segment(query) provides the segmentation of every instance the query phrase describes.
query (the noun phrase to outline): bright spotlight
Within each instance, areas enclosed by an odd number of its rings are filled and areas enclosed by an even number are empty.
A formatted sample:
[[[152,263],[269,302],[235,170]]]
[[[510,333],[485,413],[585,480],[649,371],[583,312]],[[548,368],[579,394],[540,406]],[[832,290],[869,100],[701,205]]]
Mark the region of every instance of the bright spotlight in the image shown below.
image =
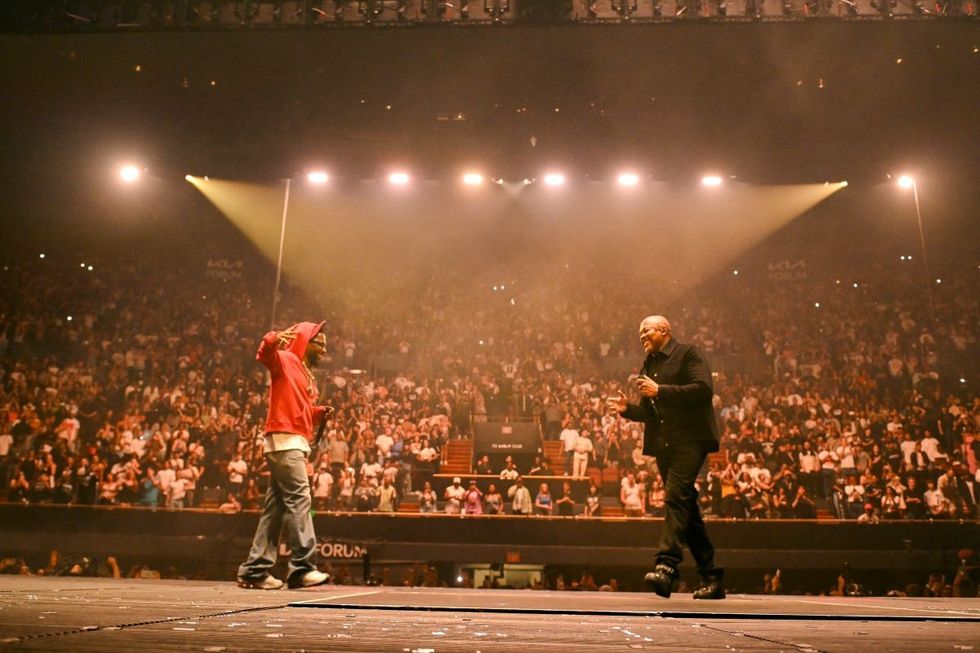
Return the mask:
[[[908,175],[902,175],[897,179],[897,184],[901,187],[906,189],[911,188],[916,184],[914,178]]]
[[[565,181],[565,176],[560,173],[546,173],[543,179],[545,185],[555,187],[564,185]]]
[[[483,184],[484,178],[482,174],[475,172],[468,172],[463,174],[462,180],[464,185],[471,186],[478,186]]]
[[[119,175],[122,181],[126,183],[132,183],[138,180],[141,175],[141,170],[134,165],[128,164],[120,168]]]
[[[329,180],[329,176],[326,172],[322,171],[312,171],[307,174],[307,181],[310,183],[320,185],[325,184]]]
[[[623,172],[618,175],[617,182],[621,187],[634,187],[638,185],[639,181],[639,177],[637,174],[630,172]]]
[[[191,182],[193,181],[193,177],[189,174],[184,177],[186,181]]]
[[[723,181],[721,177],[716,175],[707,175],[701,178],[701,185],[709,187],[717,187],[722,185]]]
[[[410,178],[408,173],[399,171],[389,174],[388,179],[389,183],[393,185],[401,186],[409,184]]]

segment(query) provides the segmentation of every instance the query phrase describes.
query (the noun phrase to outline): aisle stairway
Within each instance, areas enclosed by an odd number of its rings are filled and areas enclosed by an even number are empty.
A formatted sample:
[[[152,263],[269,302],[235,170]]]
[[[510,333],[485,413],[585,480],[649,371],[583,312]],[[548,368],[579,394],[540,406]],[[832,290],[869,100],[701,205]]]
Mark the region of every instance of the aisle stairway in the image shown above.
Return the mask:
[[[462,475],[471,473],[473,461],[473,442],[470,438],[469,439],[453,440],[448,441],[444,450],[440,472],[444,474],[458,474]]]
[[[562,475],[565,470],[565,460],[563,443],[559,440],[543,440],[543,451],[552,469],[556,475]]]

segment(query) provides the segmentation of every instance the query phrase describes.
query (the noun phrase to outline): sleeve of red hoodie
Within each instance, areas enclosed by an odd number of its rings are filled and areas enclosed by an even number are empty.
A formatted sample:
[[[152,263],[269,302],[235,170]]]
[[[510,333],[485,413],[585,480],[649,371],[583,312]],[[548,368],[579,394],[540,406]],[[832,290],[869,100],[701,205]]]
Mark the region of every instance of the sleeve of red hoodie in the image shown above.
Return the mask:
[[[282,367],[277,354],[279,350],[278,336],[278,332],[274,331],[270,331],[262,338],[256,355],[256,359],[268,368],[273,375],[282,374]]]

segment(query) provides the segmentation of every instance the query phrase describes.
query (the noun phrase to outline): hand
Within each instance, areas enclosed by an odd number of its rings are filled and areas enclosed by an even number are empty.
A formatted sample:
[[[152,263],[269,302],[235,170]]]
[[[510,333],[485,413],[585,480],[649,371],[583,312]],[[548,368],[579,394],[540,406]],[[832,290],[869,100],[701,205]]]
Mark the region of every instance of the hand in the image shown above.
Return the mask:
[[[654,398],[658,395],[659,390],[659,386],[655,381],[644,375],[642,375],[636,379],[636,384],[641,395],[645,397]]]
[[[276,337],[280,348],[286,348],[297,338],[297,333],[291,329],[287,329],[287,330],[277,333]]]
[[[335,408],[331,406],[327,406],[325,405],[323,406],[324,412],[324,417],[330,416],[331,415],[335,412]]]
[[[617,412],[621,413],[625,411],[627,407],[627,399],[625,394],[620,390],[617,397],[607,397],[605,401],[607,410],[611,412]]]

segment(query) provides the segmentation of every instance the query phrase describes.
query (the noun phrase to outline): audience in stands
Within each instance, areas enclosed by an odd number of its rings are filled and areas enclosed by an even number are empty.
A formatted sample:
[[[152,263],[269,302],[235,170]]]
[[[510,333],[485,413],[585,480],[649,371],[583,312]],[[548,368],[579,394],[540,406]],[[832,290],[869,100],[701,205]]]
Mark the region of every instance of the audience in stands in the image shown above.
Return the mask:
[[[976,518],[980,494],[980,400],[968,391],[977,378],[977,302],[971,278],[948,277],[936,291],[936,321],[924,320],[920,285],[902,272],[869,269],[862,284],[823,282],[752,284],[719,280],[706,285],[688,305],[656,307],[671,316],[678,338],[704,348],[716,369],[715,402],[723,432],[722,450],[700,483],[702,505],[708,516],[735,518],[811,518],[821,514],[843,519],[875,519]],[[0,313],[0,493],[7,501],[181,508],[257,507],[269,476],[259,451],[267,380],[253,358],[265,315],[251,299],[261,294],[243,281],[193,280],[185,274],[118,263],[79,275],[46,262],[5,268]],[[327,402],[336,408],[309,469],[318,509],[463,511],[466,487],[438,496],[431,490],[447,441],[471,436],[473,424],[490,419],[535,419],[547,439],[561,439],[561,474],[589,478],[606,506],[635,516],[662,514],[662,478],[642,452],[638,427],[601,411],[602,398],[624,386],[641,359],[633,322],[650,307],[586,270],[491,298],[455,282],[451,274],[396,298],[354,284],[325,299],[289,295],[280,324],[328,311],[329,356],[318,376]],[[517,513],[554,511],[512,489],[519,474],[554,476],[546,455],[532,469],[513,464],[499,474],[500,492],[483,496],[481,511],[496,514],[505,494]],[[601,515],[602,500],[589,499],[575,513]],[[493,474],[489,458],[470,471]]]

